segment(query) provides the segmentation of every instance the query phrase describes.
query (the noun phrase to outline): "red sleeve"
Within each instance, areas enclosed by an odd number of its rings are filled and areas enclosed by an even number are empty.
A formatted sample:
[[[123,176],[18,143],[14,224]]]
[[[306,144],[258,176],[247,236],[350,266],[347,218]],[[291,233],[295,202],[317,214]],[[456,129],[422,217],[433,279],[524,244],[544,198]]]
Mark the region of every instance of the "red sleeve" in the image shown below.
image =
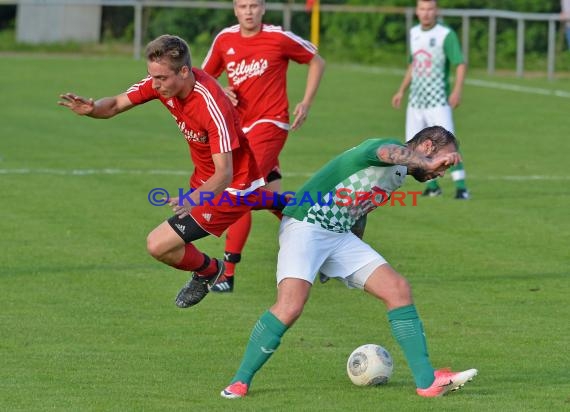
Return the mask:
[[[159,98],[156,92],[152,86],[152,80],[150,76],[147,77],[135,84],[130,87],[127,91],[127,95],[131,102],[136,105],[141,104],[154,99]]]
[[[220,49],[220,38],[221,37],[217,36],[208,52],[208,53],[202,64],[202,69],[213,77],[217,78],[221,75],[224,70],[224,62],[221,56]]]
[[[204,101],[205,105],[202,115],[206,117],[205,125],[209,139],[211,152],[212,154],[229,152],[239,147],[239,142],[237,128],[239,125],[237,121],[237,114],[231,105],[229,100],[221,88],[217,84],[215,89],[205,87],[205,84],[197,81],[195,86],[194,91],[200,94]]]
[[[283,31],[282,46],[284,53],[288,58],[300,64],[308,64],[318,52],[317,48],[310,42],[302,38],[291,32]]]

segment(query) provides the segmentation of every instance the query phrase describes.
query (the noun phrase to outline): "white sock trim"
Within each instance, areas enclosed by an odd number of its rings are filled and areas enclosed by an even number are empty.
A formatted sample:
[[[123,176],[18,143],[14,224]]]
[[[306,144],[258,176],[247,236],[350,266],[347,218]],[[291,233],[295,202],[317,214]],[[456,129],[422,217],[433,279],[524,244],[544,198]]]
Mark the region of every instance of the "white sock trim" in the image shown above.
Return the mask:
[[[464,180],[466,176],[465,170],[457,170],[451,172],[451,176],[453,181]]]

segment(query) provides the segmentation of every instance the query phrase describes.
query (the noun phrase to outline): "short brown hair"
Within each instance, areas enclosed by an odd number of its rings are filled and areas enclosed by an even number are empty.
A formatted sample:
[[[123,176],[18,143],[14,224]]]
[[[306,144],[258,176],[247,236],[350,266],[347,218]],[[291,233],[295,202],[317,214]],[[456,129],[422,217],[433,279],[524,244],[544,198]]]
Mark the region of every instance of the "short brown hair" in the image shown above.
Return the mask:
[[[191,67],[191,59],[189,47],[183,39],[177,36],[165,34],[167,35],[162,35],[148,43],[146,47],[145,54],[148,61],[156,62],[165,59],[169,61],[170,68],[177,74],[183,66]]]

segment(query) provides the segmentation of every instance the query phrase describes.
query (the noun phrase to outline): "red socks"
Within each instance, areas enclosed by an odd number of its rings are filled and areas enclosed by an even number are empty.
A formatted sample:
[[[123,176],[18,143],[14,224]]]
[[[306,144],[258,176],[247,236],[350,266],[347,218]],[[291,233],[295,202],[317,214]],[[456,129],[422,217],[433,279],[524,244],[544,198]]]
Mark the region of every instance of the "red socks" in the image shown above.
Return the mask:
[[[210,276],[216,273],[218,269],[216,259],[211,259],[206,255],[199,251],[192,243],[185,244],[185,252],[183,258],[178,264],[174,265],[175,268],[186,271],[194,271],[201,276]]]
[[[241,254],[251,230],[252,219],[251,212],[248,212],[228,228],[226,239],[225,251],[237,255]],[[230,277],[234,275],[236,263],[231,262],[226,259],[225,261],[226,271],[225,275]]]

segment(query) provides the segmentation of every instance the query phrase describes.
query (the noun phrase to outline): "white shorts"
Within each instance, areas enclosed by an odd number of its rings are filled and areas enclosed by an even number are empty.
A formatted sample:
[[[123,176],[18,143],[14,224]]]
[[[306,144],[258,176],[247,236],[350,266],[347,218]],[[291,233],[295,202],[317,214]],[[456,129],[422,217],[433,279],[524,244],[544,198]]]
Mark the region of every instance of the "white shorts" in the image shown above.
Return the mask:
[[[285,278],[304,279],[313,285],[316,275],[319,271],[331,278],[339,278],[350,288],[358,288],[363,289],[365,282],[376,268],[387,263],[381,255],[352,233],[338,233],[327,230],[315,224],[299,221],[293,218],[285,216],[282,221],[279,232],[279,250],[277,268],[277,285]]]
[[[427,127],[434,126],[441,126],[454,134],[454,126],[451,107],[447,105],[434,108],[422,109],[413,108],[408,105],[406,115],[406,141],[411,140],[418,132]]]

